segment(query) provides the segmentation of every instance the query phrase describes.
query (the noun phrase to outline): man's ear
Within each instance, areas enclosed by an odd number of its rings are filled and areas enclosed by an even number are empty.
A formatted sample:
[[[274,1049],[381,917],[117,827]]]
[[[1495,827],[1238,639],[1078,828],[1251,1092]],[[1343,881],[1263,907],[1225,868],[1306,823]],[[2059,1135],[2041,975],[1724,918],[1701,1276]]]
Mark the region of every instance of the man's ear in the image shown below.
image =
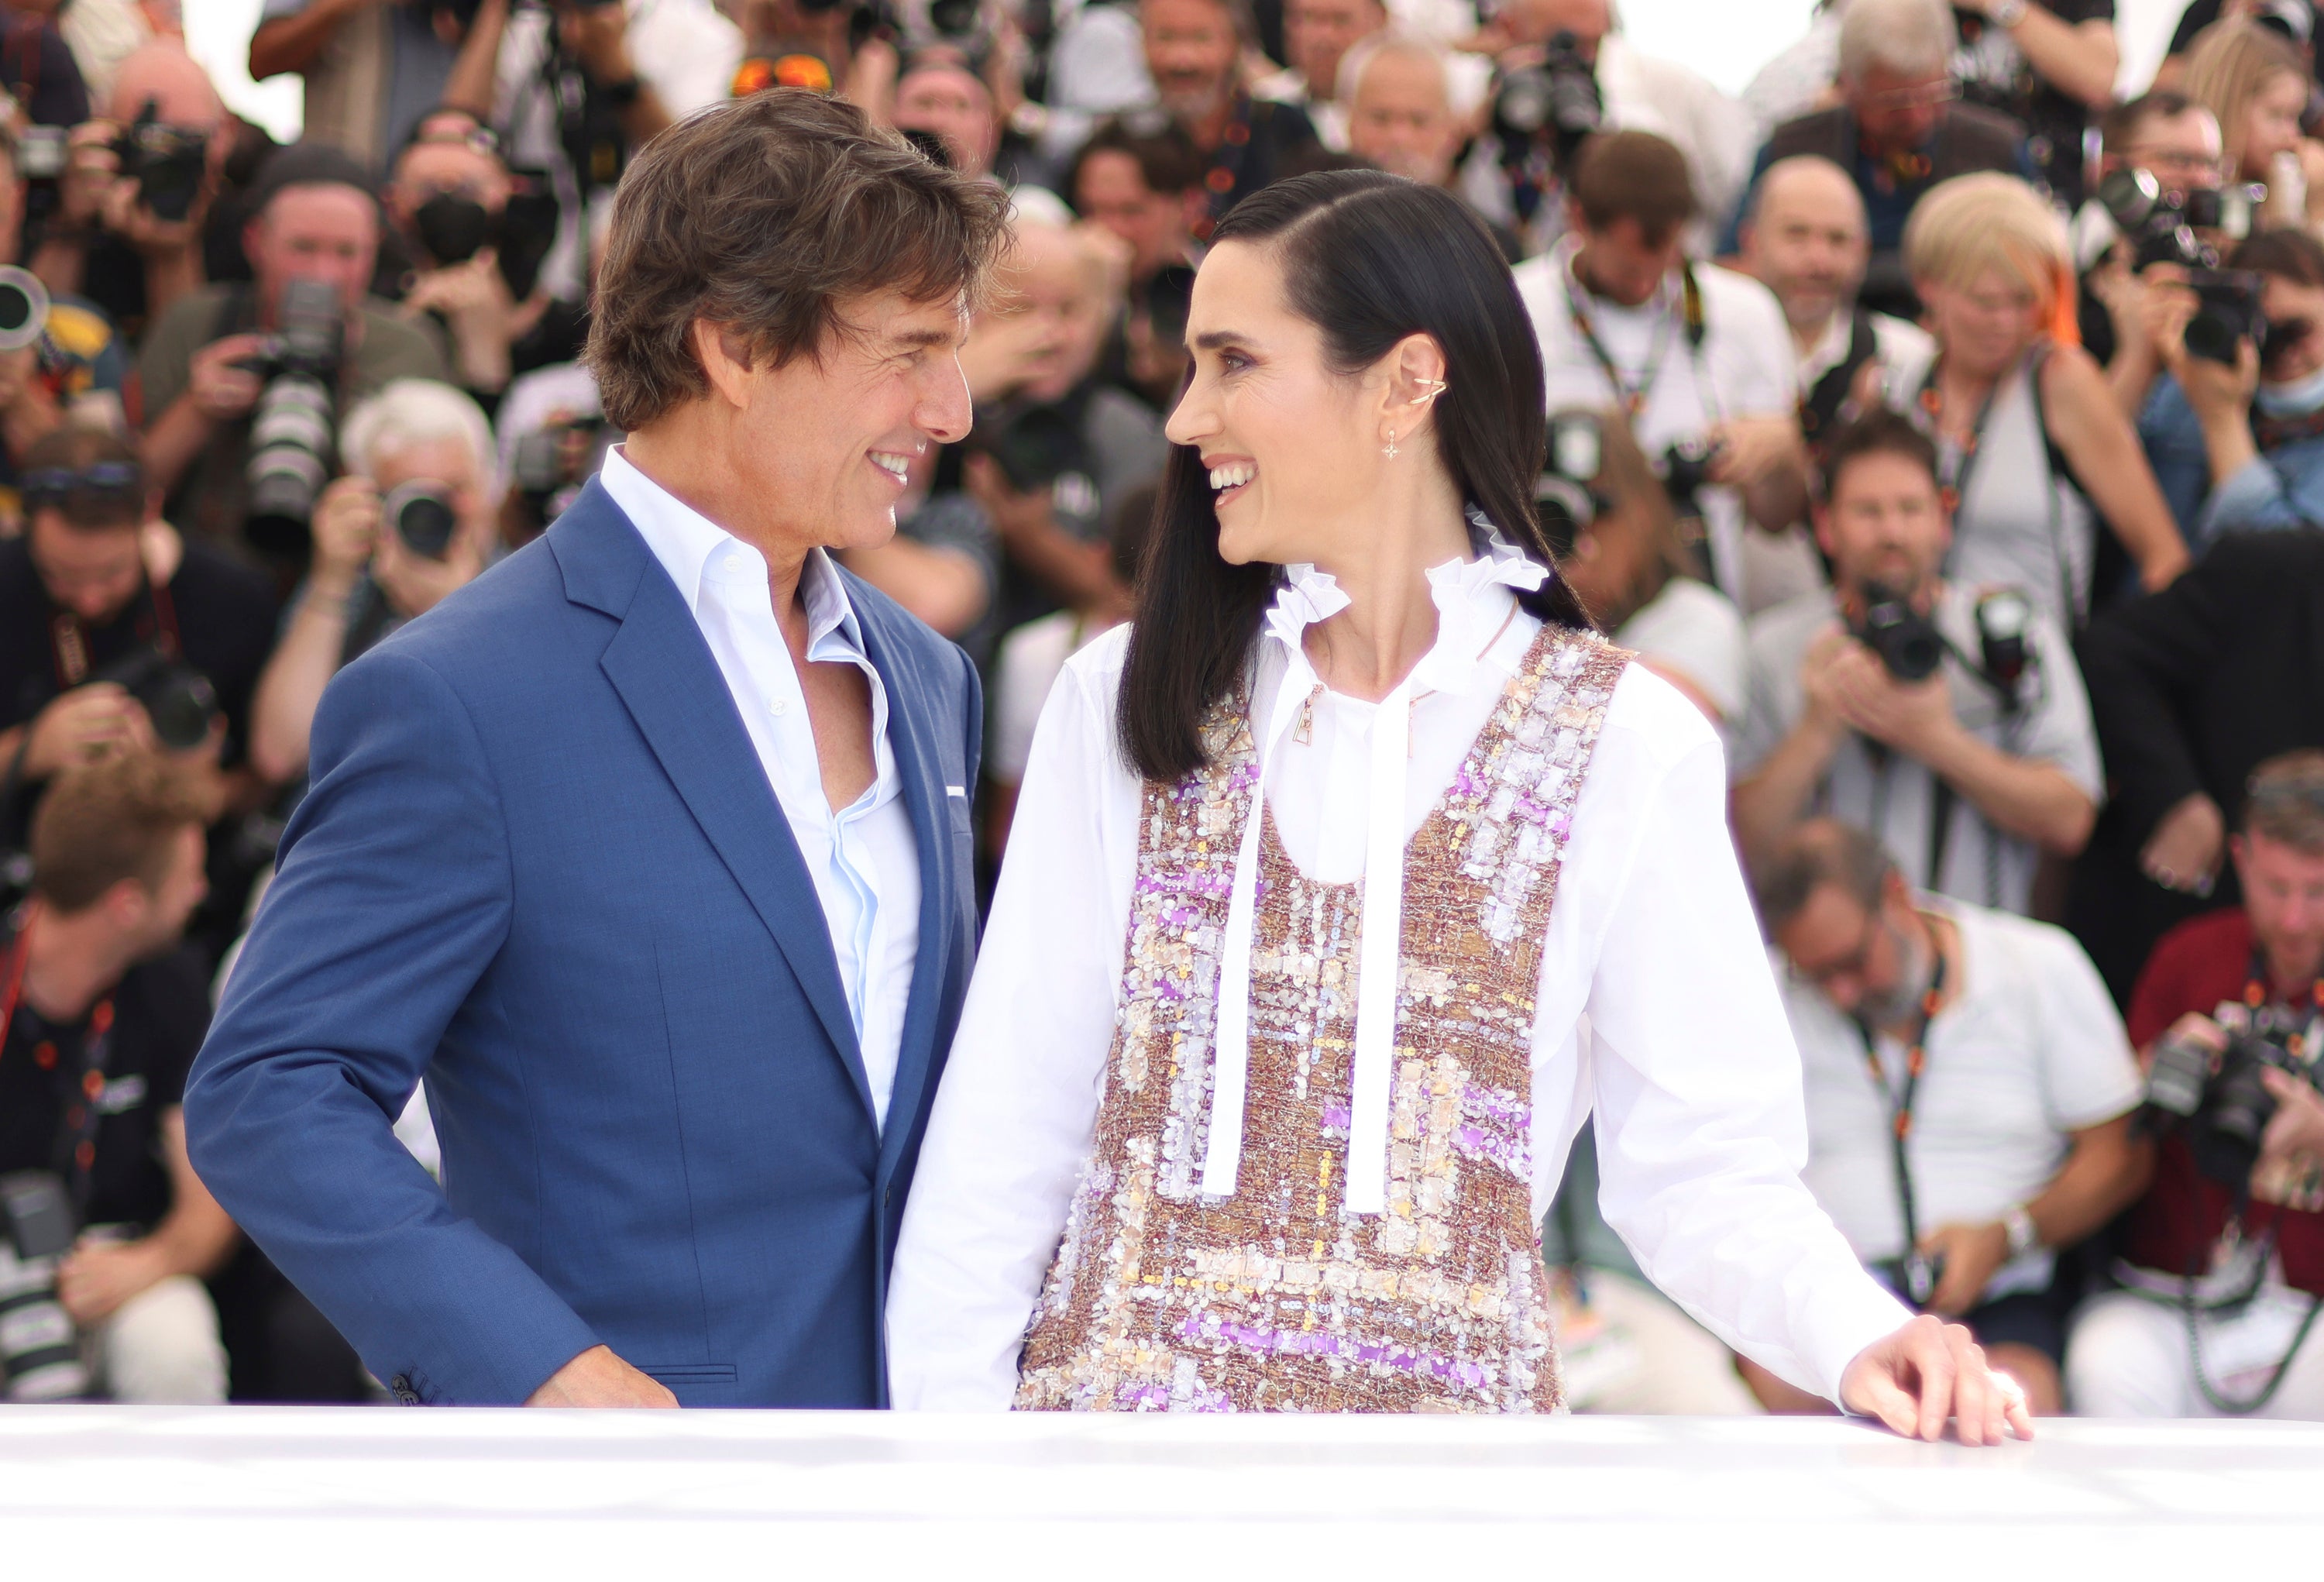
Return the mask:
[[[737,408],[750,404],[749,378],[753,370],[752,350],[745,340],[730,328],[698,318],[691,322],[690,334],[696,356],[715,393]]]

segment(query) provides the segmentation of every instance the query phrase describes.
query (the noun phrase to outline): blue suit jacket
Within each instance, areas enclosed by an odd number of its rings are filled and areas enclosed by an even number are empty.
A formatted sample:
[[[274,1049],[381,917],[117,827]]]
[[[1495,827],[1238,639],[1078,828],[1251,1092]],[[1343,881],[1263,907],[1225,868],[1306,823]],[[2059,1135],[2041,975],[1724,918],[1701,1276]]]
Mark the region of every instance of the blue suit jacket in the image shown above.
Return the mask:
[[[595,482],[548,534],[346,668],[330,685],[313,726],[312,782],[184,1098],[193,1161],[223,1205],[403,1398],[439,1403],[516,1403],[577,1353],[602,1342],[693,1404],[871,1408],[886,1402],[881,1328],[886,1272],[927,1117],[971,970],[975,925],[970,803],[980,740],[980,689],[964,655],[854,578],[846,586],[890,701],[889,727],[923,867],[918,950],[885,1134],[878,1126],[818,898],[718,668],[679,594],[623,513]],[[424,1071],[444,1157],[442,1190],[391,1136],[390,1125]]]

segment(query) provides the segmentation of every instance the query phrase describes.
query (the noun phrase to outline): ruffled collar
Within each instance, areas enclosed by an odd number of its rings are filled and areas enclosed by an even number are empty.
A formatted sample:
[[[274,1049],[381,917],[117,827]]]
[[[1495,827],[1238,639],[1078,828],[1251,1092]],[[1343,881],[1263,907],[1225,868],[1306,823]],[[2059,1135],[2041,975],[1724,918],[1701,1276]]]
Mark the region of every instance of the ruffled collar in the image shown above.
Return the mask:
[[[1461,691],[1480,656],[1479,650],[1507,620],[1513,593],[1538,591],[1554,575],[1550,569],[1530,558],[1478,511],[1468,513],[1472,558],[1448,560],[1425,572],[1440,618],[1437,640],[1414,670],[1416,690]],[[1333,576],[1307,562],[1286,565],[1284,581],[1266,615],[1264,633],[1295,654],[1300,652],[1305,628],[1345,610],[1351,601]]]

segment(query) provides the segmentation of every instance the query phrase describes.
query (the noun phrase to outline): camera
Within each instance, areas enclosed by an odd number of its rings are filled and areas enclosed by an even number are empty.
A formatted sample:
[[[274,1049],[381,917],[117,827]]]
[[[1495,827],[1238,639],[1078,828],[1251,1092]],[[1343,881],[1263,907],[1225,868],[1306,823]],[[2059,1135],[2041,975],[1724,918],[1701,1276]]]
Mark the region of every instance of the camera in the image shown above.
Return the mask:
[[[1600,129],[1605,111],[1592,64],[1581,56],[1578,35],[1563,29],[1549,40],[1541,64],[1508,69],[1503,76],[1493,96],[1491,124],[1507,159],[1517,158],[1538,143],[1546,145],[1555,169],[1566,170],[1582,141]]]
[[[978,43],[986,37],[981,0],[928,0],[927,14],[929,28],[940,39],[954,44]]]
[[[1914,1247],[1898,1259],[1880,1263],[1877,1267],[1890,1279],[1897,1291],[1916,1309],[1925,1309],[1944,1276],[1945,1260],[1941,1255],[1931,1256]]]
[[[43,283],[27,270],[13,265],[0,265],[0,351],[15,351],[26,346],[44,343],[51,298]]]
[[[1719,443],[1699,437],[1674,442],[1657,461],[1655,467],[1676,515],[1681,521],[1700,520],[1703,514],[1699,492],[1710,480],[1710,473],[1722,451]]]
[[[22,1171],[0,1178],[0,1385],[7,1401],[17,1403],[54,1402],[87,1399],[92,1382],[82,1360],[78,1329],[57,1297],[57,1267],[74,1244],[77,1219],[64,1181],[49,1171]]]
[[[158,219],[181,222],[188,217],[198,195],[206,170],[209,137],[206,134],[161,124],[157,99],[149,97],[135,121],[115,138],[112,145],[120,174],[136,182],[142,200]]]
[[[1545,466],[1536,477],[1534,496],[1541,532],[1555,560],[1563,561],[1573,553],[1579,536],[1613,504],[1591,485],[1603,467],[1603,433],[1599,417],[1588,412],[1554,415],[1549,425]]]
[[[621,437],[598,417],[585,417],[551,424],[520,436],[512,449],[512,484],[535,521],[546,525],[568,509],[587,478],[598,470],[605,451]]]
[[[2019,684],[2029,665],[2033,606],[2024,594],[2016,588],[1996,588],[1980,596],[1974,611],[1979,637],[1981,669],[1985,679],[2003,695],[2006,707],[2015,707]]]
[[[1906,685],[1925,680],[1938,671],[1948,647],[1932,622],[1917,611],[1904,594],[1876,582],[1868,582],[1861,587],[1862,616],[1849,623],[1850,634],[1874,651],[1892,678]]]
[[[446,557],[457,527],[457,518],[447,494],[436,483],[417,480],[401,484],[384,495],[381,508],[383,520],[410,550],[426,559],[440,560]]]
[[[315,501],[330,475],[336,430],[336,389],[342,357],[345,321],[337,291],[326,282],[299,278],[284,284],[280,307],[280,328],[260,357],[249,365],[267,380],[252,414],[246,476],[250,491],[246,532],[254,546],[272,554],[294,555],[305,550]]]
[[[2261,1078],[2270,1068],[2313,1082],[2310,1069],[2298,1050],[2306,1033],[2307,1018],[2272,1005],[2250,1010],[2240,1005],[2223,1007],[2218,1018],[2229,1035],[2225,1050],[2217,1057],[2191,1040],[2168,1035],[2156,1043],[2144,1096],[2148,1119],[2158,1129],[2176,1128],[2185,1137],[2200,1173],[2236,1193],[2245,1189],[2259,1154],[2262,1136],[2277,1106]]]
[[[2124,239],[2130,244],[2135,270],[2166,263],[2184,268],[2200,303],[2184,335],[2190,356],[2233,365],[2240,340],[2264,341],[2265,329],[2261,310],[2261,277],[2255,272],[2220,270],[2218,252],[2197,233],[2212,230],[2238,241],[2250,234],[2254,211],[2265,196],[2264,188],[2245,185],[2178,191],[2164,190],[2151,171],[2126,168],[2111,172],[2099,185],[2096,197]]]
[[[135,651],[88,677],[88,681],[117,684],[143,708],[162,746],[172,751],[188,751],[205,743],[220,711],[216,694],[208,678],[183,662],[150,647]]]

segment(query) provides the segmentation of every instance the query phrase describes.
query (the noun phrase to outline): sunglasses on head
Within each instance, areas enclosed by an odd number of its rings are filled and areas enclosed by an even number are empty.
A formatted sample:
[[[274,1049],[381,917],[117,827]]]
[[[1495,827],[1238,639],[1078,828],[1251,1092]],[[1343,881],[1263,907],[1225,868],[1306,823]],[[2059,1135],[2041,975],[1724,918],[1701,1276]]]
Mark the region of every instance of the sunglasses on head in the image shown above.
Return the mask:
[[[28,471],[20,481],[20,493],[26,509],[53,505],[72,518],[143,509],[144,485],[142,468],[132,461],[101,461],[78,468],[45,467]]]

